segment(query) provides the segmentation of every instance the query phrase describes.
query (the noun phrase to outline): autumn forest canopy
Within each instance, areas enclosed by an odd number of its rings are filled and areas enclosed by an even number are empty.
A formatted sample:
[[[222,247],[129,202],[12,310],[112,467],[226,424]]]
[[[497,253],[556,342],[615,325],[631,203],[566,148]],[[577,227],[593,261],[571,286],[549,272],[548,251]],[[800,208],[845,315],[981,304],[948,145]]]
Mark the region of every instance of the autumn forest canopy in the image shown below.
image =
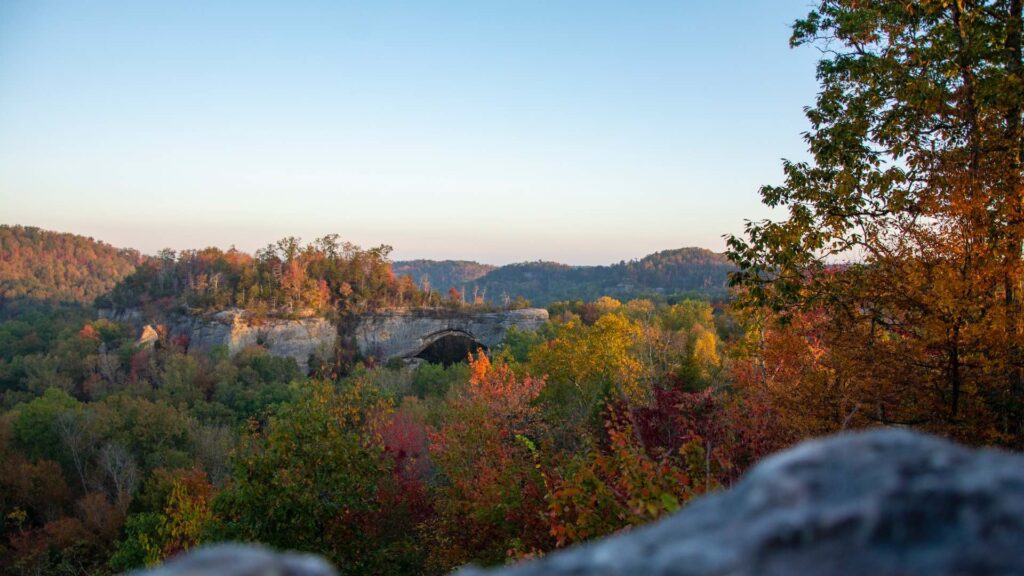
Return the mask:
[[[213,248],[143,254],[82,237],[20,226],[0,226],[0,574],[111,574],[153,564],[198,545],[224,541],[247,541],[324,555],[345,574],[446,574],[466,564],[495,565],[530,558],[656,520],[715,490],[729,489],[759,459],[805,439],[847,430],[887,426],[909,427],[972,445],[1024,450],[1024,82],[1022,0],[823,1],[792,26],[792,46],[820,48],[817,99],[806,108],[808,160],[783,162],[784,180],[760,188],[761,201],[781,217],[747,222],[722,255],[698,248],[667,250],[635,260],[591,268],[538,261],[499,267],[467,261],[392,261],[390,246],[362,248],[333,235],[306,242],[289,236],[253,253]],[[547,308],[549,320],[536,331],[509,329],[500,346],[471,352],[463,363],[379,358],[350,346],[355,318],[382,310],[431,308],[478,315],[533,306]],[[163,330],[141,340],[138,317],[157,325],[177,317],[202,318],[241,309],[254,324],[322,317],[338,328],[333,360],[304,367],[259,342],[234,353],[224,346],[201,350]]]

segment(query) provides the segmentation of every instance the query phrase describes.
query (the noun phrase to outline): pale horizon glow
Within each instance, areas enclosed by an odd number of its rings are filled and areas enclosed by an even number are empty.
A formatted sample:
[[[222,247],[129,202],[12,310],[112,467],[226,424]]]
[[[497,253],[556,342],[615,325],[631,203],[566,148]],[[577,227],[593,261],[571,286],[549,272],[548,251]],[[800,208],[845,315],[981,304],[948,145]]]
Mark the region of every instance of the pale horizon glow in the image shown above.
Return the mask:
[[[584,265],[608,264],[686,245],[724,250],[723,234],[741,233],[744,221],[772,215],[759,201],[758,187],[782,181],[781,158],[805,159],[803,107],[814,103],[816,51],[788,48],[789,25],[810,8],[806,0],[720,2],[496,0],[492,2],[179,2],[8,0],[0,4],[0,222],[76,233],[151,254],[162,248],[236,247],[251,252],[286,235],[311,240],[332,232],[365,247],[391,244],[394,259],[464,259],[493,264],[545,260]]]

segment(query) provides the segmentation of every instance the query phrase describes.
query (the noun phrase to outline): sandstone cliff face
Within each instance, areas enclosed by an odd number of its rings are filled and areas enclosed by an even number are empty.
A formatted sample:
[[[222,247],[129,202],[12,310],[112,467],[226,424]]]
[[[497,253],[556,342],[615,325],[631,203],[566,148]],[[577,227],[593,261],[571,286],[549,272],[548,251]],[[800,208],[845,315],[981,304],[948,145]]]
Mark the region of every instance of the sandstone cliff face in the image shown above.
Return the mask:
[[[394,309],[363,315],[355,322],[353,335],[360,354],[383,361],[414,356],[445,335],[456,334],[468,338],[489,349],[500,345],[511,327],[526,331],[535,331],[549,319],[545,309],[525,309],[497,312],[471,312],[443,309]],[[296,319],[267,319],[257,323],[250,320],[243,310],[232,309],[205,316],[179,316],[166,321],[165,328],[170,337],[186,336],[191,352],[206,352],[218,346],[225,346],[232,355],[249,346],[261,345],[274,355],[294,358],[302,371],[308,371],[310,357],[330,358],[338,338],[337,327],[326,319],[315,317]],[[139,345],[150,345],[157,340],[156,322],[136,309],[110,310],[100,310],[100,317],[133,325],[139,336]]]
[[[732,489],[698,499],[673,516],[654,524],[515,566],[485,571],[466,568],[461,576],[612,575],[738,576],[753,575],[899,576],[1024,575],[1024,455],[969,449],[932,437],[893,428],[809,441],[762,462]],[[220,546],[188,554],[146,574],[150,576],[226,576],[286,574],[320,576],[334,574],[328,566],[306,557],[274,554],[235,546]]]
[[[179,316],[169,319],[162,325],[169,337],[183,337],[187,339],[189,352],[205,353],[218,346],[225,346],[232,356],[247,347],[257,345],[265,347],[271,355],[294,358],[302,372],[308,372],[310,356],[329,359],[332,355],[337,339],[337,328],[331,321],[317,317],[297,319],[269,319],[259,322],[252,322],[242,310],[230,309],[207,316]],[[139,309],[100,309],[99,318],[131,324],[139,335],[137,343],[141,345],[152,345],[158,338],[157,321],[146,317]]]
[[[234,355],[246,347],[260,345],[266,348],[271,355],[293,358],[304,373],[308,371],[310,357],[330,358],[337,339],[337,330],[334,324],[325,319],[316,317],[295,320],[271,319],[252,324],[241,310],[229,310],[215,314],[209,318],[183,318],[171,325],[170,332],[171,336],[182,335],[189,337],[189,351],[205,352],[217,346],[226,346],[230,354]]]
[[[548,312],[544,309],[525,309],[497,312],[471,313],[442,309],[397,309],[362,316],[355,328],[356,343],[361,353],[384,361],[394,358],[405,358],[414,356],[434,341],[448,334],[460,334],[472,339],[488,349],[500,344],[511,327],[526,331],[535,331],[548,320]]]

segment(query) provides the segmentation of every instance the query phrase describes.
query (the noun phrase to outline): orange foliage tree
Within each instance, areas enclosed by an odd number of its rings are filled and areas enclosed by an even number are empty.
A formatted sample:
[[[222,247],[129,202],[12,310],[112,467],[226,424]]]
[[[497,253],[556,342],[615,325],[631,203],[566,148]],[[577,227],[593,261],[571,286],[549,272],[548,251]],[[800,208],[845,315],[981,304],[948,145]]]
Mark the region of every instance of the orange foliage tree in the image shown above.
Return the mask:
[[[519,378],[503,363],[492,364],[481,350],[471,361],[471,376],[467,385],[455,393],[443,424],[431,433],[430,455],[442,478],[434,493],[436,516],[427,526],[428,536],[432,541],[430,562],[434,570],[445,571],[470,561],[492,564],[500,563],[509,558],[548,549],[551,543],[544,517],[543,480],[533,461],[529,446],[547,433],[533,402],[545,386],[544,379],[529,377]]]
[[[1024,446],[1024,251],[1024,65],[1022,61],[1022,2],[921,2],[820,0],[808,17],[795,23],[792,44],[826,47],[818,67],[819,90],[816,106],[808,108],[810,162],[785,162],[785,183],[760,189],[764,204],[788,210],[786,220],[749,222],[744,237],[729,238],[729,256],[741,269],[732,277],[746,301],[784,315],[825,313],[821,328],[833,392],[850,391],[863,423],[912,425],[970,442]]]

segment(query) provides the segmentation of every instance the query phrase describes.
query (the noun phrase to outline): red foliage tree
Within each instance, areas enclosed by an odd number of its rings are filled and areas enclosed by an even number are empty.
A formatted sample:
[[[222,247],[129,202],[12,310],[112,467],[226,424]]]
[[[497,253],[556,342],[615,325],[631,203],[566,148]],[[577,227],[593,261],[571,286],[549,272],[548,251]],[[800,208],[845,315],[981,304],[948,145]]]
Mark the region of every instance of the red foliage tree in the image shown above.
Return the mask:
[[[451,412],[443,425],[430,435],[430,454],[444,480],[435,492],[436,515],[428,528],[434,541],[430,562],[435,570],[444,571],[470,561],[496,564],[512,557],[525,555],[550,548],[552,544],[544,517],[544,480],[535,465],[531,448],[535,439],[545,434],[534,402],[545,385],[544,379],[528,377],[519,379],[506,364],[492,364],[481,351],[476,358],[471,358],[471,377],[466,387],[451,401]]]

